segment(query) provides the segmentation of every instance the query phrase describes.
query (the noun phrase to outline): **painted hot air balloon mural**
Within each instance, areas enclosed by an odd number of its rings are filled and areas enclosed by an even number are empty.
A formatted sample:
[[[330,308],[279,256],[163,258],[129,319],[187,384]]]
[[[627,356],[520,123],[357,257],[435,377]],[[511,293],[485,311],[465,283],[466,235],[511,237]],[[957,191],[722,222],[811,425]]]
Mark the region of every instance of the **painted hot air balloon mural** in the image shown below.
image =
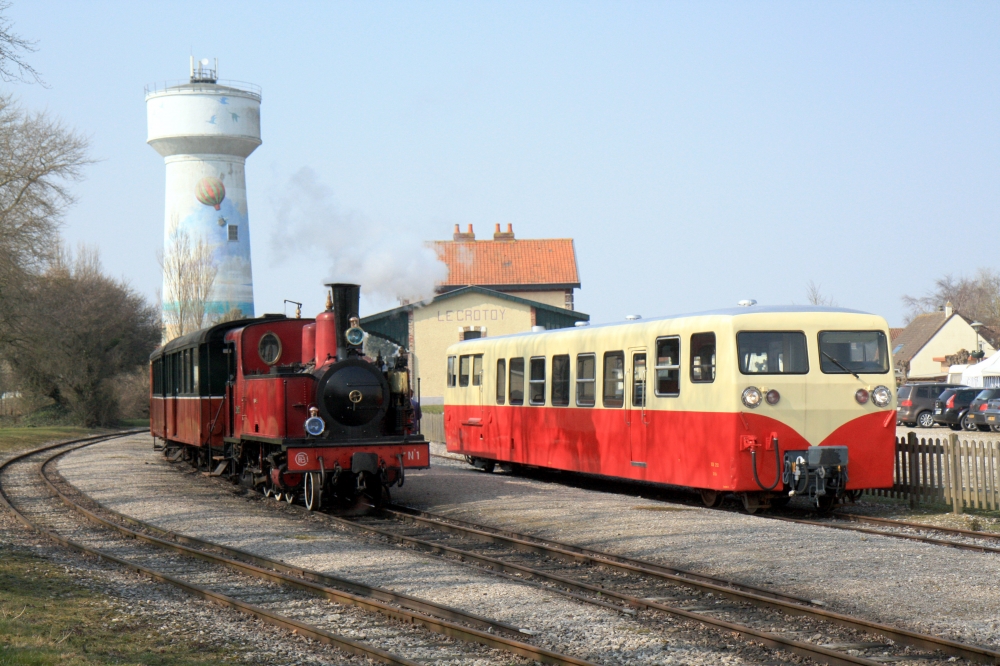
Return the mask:
[[[220,210],[221,204],[225,198],[226,192],[222,181],[214,177],[208,176],[200,180],[196,187],[196,198],[201,204],[214,206],[215,210]]]

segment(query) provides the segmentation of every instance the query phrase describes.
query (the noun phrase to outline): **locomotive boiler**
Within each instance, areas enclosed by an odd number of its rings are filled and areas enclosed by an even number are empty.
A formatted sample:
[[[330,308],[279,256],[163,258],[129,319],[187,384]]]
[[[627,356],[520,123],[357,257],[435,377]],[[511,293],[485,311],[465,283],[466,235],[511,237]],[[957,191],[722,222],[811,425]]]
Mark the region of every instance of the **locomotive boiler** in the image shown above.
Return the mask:
[[[404,483],[406,470],[429,467],[429,447],[418,429],[405,350],[388,357],[367,358],[362,351],[366,334],[358,325],[359,285],[330,284],[326,309],[313,320],[274,315],[221,323],[172,340],[151,355],[151,432],[173,459],[184,458],[213,475],[222,476],[289,504],[300,500],[309,509],[350,506],[362,500],[377,506],[389,500],[389,488]]]

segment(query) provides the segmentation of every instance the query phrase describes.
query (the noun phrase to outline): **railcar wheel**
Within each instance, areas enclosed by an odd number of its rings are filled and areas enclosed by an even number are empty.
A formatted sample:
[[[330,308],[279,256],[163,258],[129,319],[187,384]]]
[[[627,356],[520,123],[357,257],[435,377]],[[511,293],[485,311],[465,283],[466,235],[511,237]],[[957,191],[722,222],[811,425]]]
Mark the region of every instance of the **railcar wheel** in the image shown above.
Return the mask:
[[[740,497],[742,501],[744,509],[749,515],[753,515],[761,508],[760,497],[755,493],[741,493]]]
[[[322,500],[322,492],[320,474],[314,472],[305,474],[304,479],[304,503],[308,511],[314,511],[321,508]]]
[[[787,494],[781,493],[783,494],[772,495],[770,498],[770,504],[771,508],[778,508],[778,509],[786,507],[789,503],[791,498]]]
[[[821,514],[826,514],[832,511],[836,503],[836,497],[830,494],[826,494],[818,497],[818,506],[817,511]]]
[[[845,497],[852,503],[856,503],[861,498],[863,494],[863,490],[850,490],[846,492]]]
[[[709,508],[717,508],[722,505],[724,494],[715,490],[702,489],[700,492],[701,499],[705,506]]]
[[[929,411],[923,411],[918,415],[917,420],[917,424],[922,428],[930,428],[934,426],[933,414]]]

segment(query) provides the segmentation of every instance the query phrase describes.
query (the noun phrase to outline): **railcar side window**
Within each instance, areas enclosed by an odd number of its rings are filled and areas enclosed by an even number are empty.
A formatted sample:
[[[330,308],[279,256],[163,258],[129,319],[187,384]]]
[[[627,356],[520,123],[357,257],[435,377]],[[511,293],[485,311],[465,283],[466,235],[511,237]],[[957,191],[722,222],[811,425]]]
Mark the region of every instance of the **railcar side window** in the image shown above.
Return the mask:
[[[552,357],[552,375],[551,404],[554,406],[568,406],[570,399],[570,359],[569,355],[558,355]]]
[[[607,408],[621,408],[624,403],[625,380],[624,365],[624,352],[619,351],[605,353],[604,357],[603,396],[603,406]]]
[[[471,363],[471,357],[467,355],[459,356],[459,386],[464,387],[469,386]]]
[[[680,341],[679,337],[657,338],[656,345],[656,379],[654,390],[657,396],[679,396]]]
[[[755,332],[744,331],[737,334],[737,341],[740,369],[741,373],[749,375],[766,374],[805,374],[809,371],[805,333],[800,332]]]
[[[524,358],[510,358],[509,393],[509,401],[511,405],[522,405],[524,402]]]
[[[645,407],[645,402],[647,376],[646,369],[646,353],[633,353],[633,384],[632,407]]]
[[[447,362],[447,387],[455,387],[457,383],[456,370],[455,366],[456,358],[455,356],[449,356]]]
[[[531,358],[530,365],[529,390],[529,402],[533,405],[545,405],[545,357]]]
[[[876,373],[880,374],[888,372],[888,357],[886,335],[881,331],[825,331],[819,333],[820,367],[823,374],[843,374],[849,371],[857,373]]]
[[[505,404],[506,382],[506,359],[500,359],[497,361],[496,384],[496,403],[500,405]]]
[[[691,335],[691,358],[690,377],[692,382],[701,383],[713,382],[716,375],[716,337],[714,333],[699,333]]]
[[[596,356],[593,354],[579,354],[577,358],[576,403],[579,406],[594,406],[596,401]]]
[[[482,384],[483,362],[483,354],[473,355],[472,372],[472,386],[479,386]]]

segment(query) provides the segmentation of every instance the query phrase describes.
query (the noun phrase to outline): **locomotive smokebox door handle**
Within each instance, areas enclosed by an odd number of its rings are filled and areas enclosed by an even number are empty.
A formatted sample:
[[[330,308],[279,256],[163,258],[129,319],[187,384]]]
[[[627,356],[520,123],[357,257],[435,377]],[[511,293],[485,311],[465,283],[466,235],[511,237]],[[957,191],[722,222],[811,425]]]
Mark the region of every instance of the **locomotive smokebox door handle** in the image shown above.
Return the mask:
[[[352,390],[349,394],[349,400],[353,403],[358,404],[363,398],[363,394],[358,390]]]

